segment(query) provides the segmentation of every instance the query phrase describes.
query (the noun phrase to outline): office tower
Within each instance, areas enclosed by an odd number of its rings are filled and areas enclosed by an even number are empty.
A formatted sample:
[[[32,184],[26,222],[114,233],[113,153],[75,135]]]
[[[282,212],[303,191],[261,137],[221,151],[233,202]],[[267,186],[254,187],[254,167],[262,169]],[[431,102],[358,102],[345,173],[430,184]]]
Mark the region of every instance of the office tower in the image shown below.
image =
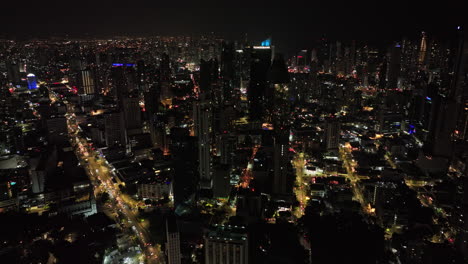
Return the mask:
[[[289,80],[289,74],[284,60],[282,54],[275,54],[275,57],[271,65],[268,76],[269,88],[266,92],[265,95],[267,103],[266,109],[268,112],[275,128],[281,129],[288,126],[290,122],[290,91],[288,86]]]
[[[147,91],[148,77],[148,73],[149,69],[148,68],[143,60],[139,60],[138,62],[137,60],[136,73],[136,80],[138,88],[138,90],[143,91]]]
[[[13,62],[9,61],[7,61],[6,64],[8,81],[14,84],[15,84],[19,83],[21,79],[19,65]]]
[[[326,147],[328,151],[337,151],[339,147],[340,131],[340,124],[338,121],[334,120],[328,120],[326,124]]]
[[[390,89],[394,89],[398,88],[398,81],[400,74],[401,52],[401,46],[398,42],[397,44],[393,45],[390,50],[390,56],[388,64],[387,73],[387,80],[386,87]]]
[[[207,61],[201,59],[200,68],[200,93],[199,97],[202,101],[205,100],[210,100],[215,108],[219,108],[223,106],[222,93],[221,87],[219,85],[219,80],[218,61],[215,59],[211,59]]]
[[[423,68],[426,62],[427,43],[427,40],[425,32],[422,32],[421,42],[420,43],[419,47],[418,62],[418,66],[422,68]]]
[[[119,146],[126,146],[126,134],[125,123],[124,118],[122,112],[112,112],[104,114],[105,136],[106,144],[108,147]]]
[[[200,188],[205,189],[212,189],[213,183],[213,178],[211,150],[212,138],[214,134],[215,123],[215,117],[213,113],[218,113],[221,111],[213,111],[213,105],[218,106],[216,92],[217,88],[216,83],[218,79],[218,62],[214,59],[210,59],[208,62],[202,59],[200,66],[200,89],[199,100],[194,102],[193,106],[194,134],[199,140],[198,151],[200,184]]]
[[[95,72],[91,69],[88,69],[80,71],[80,83],[78,89],[78,93],[81,94],[94,94],[97,92],[95,78]]]
[[[236,147],[237,139],[235,136],[227,134],[223,134],[219,136],[219,141],[218,139],[219,144],[218,149],[220,157],[220,163],[223,164],[232,164],[233,162],[233,158],[235,151]]]
[[[237,197],[236,212],[236,216],[242,217],[247,223],[256,222],[264,218],[265,207],[262,195],[258,192],[251,191],[251,189],[241,189]]]
[[[46,121],[46,125],[48,134],[48,141],[54,144],[60,145],[68,141],[67,137],[67,120],[65,117],[55,116],[57,117],[47,119]]]
[[[165,110],[162,105],[160,101],[160,95],[159,91],[156,86],[151,86],[149,91],[144,94],[145,104],[145,112],[149,121],[149,128],[153,145],[157,148],[159,148],[165,152],[163,153],[168,153],[168,141],[166,133],[164,115],[165,117]]]
[[[467,101],[465,93],[467,86],[466,75],[468,71],[468,45],[466,39],[462,34],[460,29],[458,43],[453,69],[454,75],[451,81],[448,97],[444,97],[438,112],[438,114],[433,143],[434,143],[433,154],[439,156],[450,158],[453,154],[454,141],[459,137],[461,132],[466,131],[466,113],[465,106]]]
[[[27,75],[28,90],[29,89],[37,89],[37,83],[36,76],[33,74],[31,73]]]
[[[451,90],[452,91],[451,96],[453,96],[457,105],[457,124],[455,133],[455,137],[459,140],[466,141],[468,140],[468,76],[468,37],[464,36],[460,36],[459,49],[455,63],[455,74],[452,85]]]
[[[335,74],[342,76],[345,72],[345,62],[343,58],[343,50],[342,43],[338,41],[336,43],[336,52],[335,54],[336,56],[333,61],[334,65]]]
[[[379,86],[378,84],[379,89],[384,90],[386,87],[386,83],[387,65],[388,64],[387,61],[389,61],[385,58],[380,67],[380,69],[378,74],[379,82]]]
[[[231,100],[233,96],[235,80],[235,76],[234,59],[235,54],[234,43],[229,43],[223,42],[222,48],[221,59],[221,66],[222,88],[222,101],[226,102]]]
[[[318,62],[317,49],[312,49],[311,54],[311,62]]]
[[[256,120],[260,120],[262,116],[264,111],[264,107],[265,95],[268,88],[268,79],[267,77],[269,68],[270,68],[272,52],[270,46],[255,46],[251,48],[251,51],[250,83],[247,92],[250,105],[250,109],[249,113],[251,119]]]
[[[318,45],[318,59],[320,71],[325,72],[330,72],[330,47],[328,39],[324,37],[323,37],[319,40]]]
[[[212,116],[209,102],[195,101],[193,107],[194,110],[193,115],[194,124],[195,128],[194,131],[199,143],[198,146],[199,171],[200,181],[200,187],[203,189],[211,189],[213,184],[212,173],[211,146],[211,122]]]
[[[166,221],[166,253],[168,261],[168,264],[180,264],[181,262],[180,238],[180,235],[178,229],[176,220],[174,216],[170,216]]]
[[[171,73],[170,60],[169,56],[165,53],[166,54],[163,54],[161,59],[159,71],[160,72],[158,81],[160,86],[160,96],[161,101],[165,104],[167,104],[169,99],[172,98],[172,94],[170,86],[171,84]]]
[[[248,237],[244,227],[233,226],[216,226],[205,235],[205,264],[244,264],[248,264],[249,262]]]
[[[298,67],[298,71],[303,72],[305,68],[308,64],[308,51],[306,50],[302,50],[297,54],[296,59],[296,66]]]
[[[220,164],[214,168],[213,171],[213,197],[216,198],[229,198],[231,191],[230,179],[231,167],[227,165]]]
[[[283,129],[285,130],[277,130],[276,134],[274,137],[274,154],[273,158],[274,168],[273,188],[273,193],[277,195],[287,195],[292,193],[292,183],[289,177],[290,164],[289,141],[289,130]]]
[[[110,76],[112,87],[112,94],[117,98],[119,103],[121,104],[123,98],[129,96],[130,92],[136,89],[136,83],[135,70],[132,64],[126,64],[114,63],[110,71]]]
[[[139,98],[135,97],[128,97],[122,99],[122,103],[124,116],[125,124],[125,128],[129,130],[136,129],[142,129],[141,110],[139,103]]]

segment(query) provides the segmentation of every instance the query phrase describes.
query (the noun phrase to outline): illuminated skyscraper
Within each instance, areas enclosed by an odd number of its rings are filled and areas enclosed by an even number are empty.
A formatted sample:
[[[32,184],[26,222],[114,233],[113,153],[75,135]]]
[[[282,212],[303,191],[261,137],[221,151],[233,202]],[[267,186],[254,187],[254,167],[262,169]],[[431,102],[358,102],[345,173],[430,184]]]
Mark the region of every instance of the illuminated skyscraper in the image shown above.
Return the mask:
[[[289,140],[289,129],[278,130],[274,140],[274,174],[273,189],[273,193],[277,195],[288,195],[292,193],[292,183],[291,178],[289,174],[291,162],[290,163]]]
[[[31,73],[27,75],[28,90],[29,89],[37,89],[37,83],[36,76],[33,74]]]
[[[418,65],[421,67],[423,67],[426,61],[427,44],[427,40],[425,32],[422,32],[422,36],[419,49],[418,61]]]
[[[214,116],[213,113],[213,104],[216,104],[216,100],[212,100],[219,97],[215,96],[217,90],[216,82],[218,79],[218,65],[217,60],[213,59],[206,61],[202,59],[200,66],[200,89],[199,100],[194,102],[193,107],[194,133],[198,140],[198,154],[199,165],[200,187],[202,189],[212,189],[213,185],[213,170],[211,152],[212,137],[214,132],[213,125]]]
[[[198,147],[199,170],[200,182],[200,187],[203,189],[211,189],[213,184],[212,173],[211,146],[211,110],[208,102],[202,102],[198,101],[194,103],[194,111],[193,116],[195,127],[195,135],[198,139],[199,144]]]
[[[254,46],[251,50],[251,60],[250,77],[250,81],[249,86],[247,91],[248,95],[248,99],[250,104],[250,118],[254,120],[260,120],[262,115],[264,111],[264,103],[268,86],[268,77],[267,77],[271,62],[272,54],[272,49],[268,46]]]
[[[339,145],[340,133],[340,123],[336,121],[332,120],[327,123],[326,128],[326,146],[328,151],[334,151],[338,150]]]
[[[80,71],[81,78],[80,79],[81,82],[79,86],[79,94],[96,94],[95,77],[94,71],[90,70],[92,69],[88,69],[86,70]]]

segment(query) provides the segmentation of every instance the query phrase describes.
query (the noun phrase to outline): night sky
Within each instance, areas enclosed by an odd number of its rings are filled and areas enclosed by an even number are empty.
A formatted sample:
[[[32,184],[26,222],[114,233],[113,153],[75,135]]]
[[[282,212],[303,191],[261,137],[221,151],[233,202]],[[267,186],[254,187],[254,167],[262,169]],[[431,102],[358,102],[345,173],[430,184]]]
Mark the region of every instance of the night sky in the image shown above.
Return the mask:
[[[442,37],[466,20],[466,10],[461,1],[439,1],[435,5],[428,1],[393,1],[332,1],[326,0],[316,1],[312,0],[264,1],[218,1],[174,0],[170,1],[154,0],[133,0],[55,1],[51,0],[19,1],[7,1],[3,0],[1,4],[0,34],[8,36],[29,36],[33,33],[37,36],[66,34],[75,35],[89,34],[93,36],[128,35],[142,36],[159,34],[164,35],[195,34],[214,32],[226,38],[239,38],[244,31],[254,40],[260,40],[271,35],[276,45],[294,49],[307,47],[309,43],[325,34],[331,39],[380,41],[396,40],[404,36],[417,39],[420,31],[425,30],[428,34]]]

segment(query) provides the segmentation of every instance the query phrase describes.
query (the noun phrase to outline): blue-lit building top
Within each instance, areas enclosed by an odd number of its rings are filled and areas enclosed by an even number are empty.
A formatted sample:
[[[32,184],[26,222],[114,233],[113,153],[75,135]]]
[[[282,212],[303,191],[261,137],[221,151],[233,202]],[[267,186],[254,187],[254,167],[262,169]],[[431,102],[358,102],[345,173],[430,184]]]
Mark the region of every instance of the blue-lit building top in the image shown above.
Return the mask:
[[[136,64],[130,63],[113,63],[112,66],[115,67],[132,67]]]
[[[37,87],[37,83],[36,76],[33,74],[31,73],[27,75],[28,90],[29,89],[36,89]]]
[[[261,46],[271,46],[271,39],[267,39],[263,41],[262,40]]]

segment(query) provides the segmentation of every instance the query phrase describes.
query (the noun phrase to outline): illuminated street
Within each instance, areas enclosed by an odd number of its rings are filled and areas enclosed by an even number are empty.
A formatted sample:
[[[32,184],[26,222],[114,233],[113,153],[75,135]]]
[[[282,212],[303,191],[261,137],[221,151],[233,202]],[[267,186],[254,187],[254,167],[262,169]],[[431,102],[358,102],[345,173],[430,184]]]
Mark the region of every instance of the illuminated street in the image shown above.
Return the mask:
[[[151,245],[150,240],[150,236],[147,228],[142,225],[137,216],[138,210],[133,206],[128,203],[129,198],[123,199],[124,194],[120,190],[118,185],[111,180],[116,176],[102,159],[96,159],[98,153],[92,150],[86,139],[80,138],[78,132],[79,128],[76,121],[76,117],[71,103],[67,103],[67,108],[69,111],[67,115],[67,122],[70,136],[73,144],[77,146],[76,153],[82,163],[86,165],[86,169],[95,189],[96,197],[106,191],[113,201],[112,206],[114,212],[118,215],[119,219],[125,222],[124,226],[128,233],[134,233],[138,240],[140,246],[144,251],[147,263],[165,263],[163,255],[159,245]],[[50,92],[52,97],[54,93]]]
[[[91,5],[45,0],[28,4],[6,0],[2,7],[5,26],[0,34],[0,223],[5,227],[0,234],[0,263],[129,264],[456,264],[468,263],[468,34],[464,27],[465,9],[449,3],[411,5],[388,2],[375,4],[298,1],[283,3],[172,1],[144,1],[127,3],[94,1]]]
[[[298,202],[299,202],[299,207],[296,207],[294,213],[295,217],[298,219],[304,215],[304,211],[307,204],[310,199],[309,192],[308,183],[310,178],[305,176],[304,171],[305,161],[304,157],[304,153],[296,153],[294,158],[292,162],[296,172],[296,177],[294,189],[294,193]]]

